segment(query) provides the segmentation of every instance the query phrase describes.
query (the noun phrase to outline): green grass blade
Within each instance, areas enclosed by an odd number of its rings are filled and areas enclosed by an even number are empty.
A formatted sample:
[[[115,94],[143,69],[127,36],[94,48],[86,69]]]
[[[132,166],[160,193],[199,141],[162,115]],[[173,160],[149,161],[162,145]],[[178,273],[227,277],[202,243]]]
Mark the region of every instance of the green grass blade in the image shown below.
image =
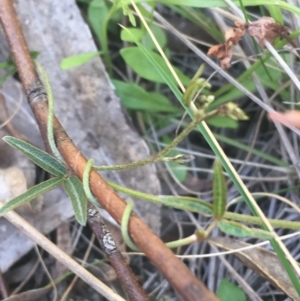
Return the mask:
[[[205,8],[216,7],[228,7],[228,6],[224,0],[184,0],[161,0],[158,2],[168,5],[177,5],[181,6],[200,7]],[[271,5],[279,8],[284,9],[293,13],[300,15],[300,8],[285,2],[286,1],[272,0],[243,0],[243,5],[247,7],[248,6]],[[232,0],[232,1],[236,6],[240,7],[240,0]],[[152,2],[152,0],[136,0],[135,2],[137,3],[144,2]],[[129,4],[130,0],[129,0],[125,0],[128,1]]]
[[[290,166],[291,165],[266,153],[261,151],[254,148],[253,149],[246,145],[235,140],[216,133],[214,133],[214,135],[218,140],[226,143],[229,145],[236,147],[240,149],[249,152],[251,149],[251,153],[264,159],[278,166],[285,167],[289,168]]]

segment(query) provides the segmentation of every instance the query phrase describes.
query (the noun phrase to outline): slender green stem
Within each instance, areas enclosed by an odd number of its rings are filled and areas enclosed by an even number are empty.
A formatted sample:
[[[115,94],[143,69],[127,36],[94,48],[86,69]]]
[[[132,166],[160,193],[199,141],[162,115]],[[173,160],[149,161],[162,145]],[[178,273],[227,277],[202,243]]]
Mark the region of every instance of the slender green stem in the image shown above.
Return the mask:
[[[173,248],[180,247],[182,246],[191,244],[198,241],[197,236],[194,234],[190,236],[185,238],[174,241],[172,241],[164,244],[169,248],[171,249]]]
[[[260,217],[241,214],[231,212],[227,212],[224,214],[224,218],[229,219],[235,220],[236,221],[240,221],[245,223],[249,223],[259,225],[263,225],[263,223]],[[282,228],[294,230],[300,230],[300,222],[288,221],[286,220],[268,219],[271,225],[275,228]]]
[[[143,199],[148,201],[162,205],[166,205],[162,201],[161,197],[148,194],[124,187],[113,182],[107,181],[108,184],[114,189],[137,198]],[[260,217],[241,214],[230,212],[225,212],[224,218],[242,222],[247,223],[258,225],[263,225],[263,222]],[[272,219],[267,219],[273,227],[280,228],[295,230],[300,230],[300,222],[282,220]],[[195,199],[195,202],[201,202],[201,200]]]
[[[35,63],[40,74],[47,93],[49,111],[48,115],[47,126],[47,132],[48,142],[52,152],[56,158],[62,162],[64,162],[64,160],[55,144],[53,129],[54,113],[54,99],[53,94],[49,80],[46,73],[41,65],[36,61],[35,62]]]
[[[197,124],[214,116],[218,114],[218,111],[213,111],[204,116],[201,115],[196,113],[195,117],[191,123],[167,146],[162,150],[156,154],[150,157],[134,162],[127,164],[107,166],[94,166],[95,169],[103,171],[114,170],[120,170],[139,167],[143,166],[150,163],[154,163],[158,162],[163,161],[164,156],[172,149],[178,145],[190,132],[194,129]]]
[[[128,232],[128,225],[130,217],[134,204],[133,202],[129,201],[128,201],[122,217],[121,226],[121,230],[123,238],[128,247],[136,251],[140,251],[140,250],[132,241]]]
[[[94,160],[93,159],[89,159],[86,165],[84,170],[82,184],[83,182],[83,188],[87,198],[88,198],[91,203],[97,207],[100,207],[100,205],[96,198],[95,198],[91,192],[89,182],[89,178],[91,169],[94,162]]]

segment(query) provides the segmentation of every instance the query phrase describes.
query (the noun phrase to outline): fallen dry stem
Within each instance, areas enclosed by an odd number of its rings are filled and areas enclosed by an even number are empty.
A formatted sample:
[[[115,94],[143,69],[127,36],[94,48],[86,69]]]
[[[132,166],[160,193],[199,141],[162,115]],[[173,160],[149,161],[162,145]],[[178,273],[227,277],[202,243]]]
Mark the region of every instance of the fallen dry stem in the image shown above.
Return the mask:
[[[55,258],[63,264],[75,274],[77,275],[102,295],[106,297],[108,300],[115,301],[124,301],[124,299],[114,292],[107,286],[85,269],[73,259],[59,248],[30,224],[24,219],[19,215],[13,211],[9,212],[4,217],[29,237],[37,244],[49,253]],[[4,205],[0,200],[0,207]]]

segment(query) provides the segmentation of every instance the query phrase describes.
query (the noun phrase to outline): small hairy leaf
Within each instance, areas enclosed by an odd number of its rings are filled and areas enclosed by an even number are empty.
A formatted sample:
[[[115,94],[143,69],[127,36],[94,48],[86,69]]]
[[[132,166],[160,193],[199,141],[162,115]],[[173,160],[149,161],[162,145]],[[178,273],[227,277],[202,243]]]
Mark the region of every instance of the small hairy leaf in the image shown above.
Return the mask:
[[[34,186],[26,191],[26,192],[14,198],[8,202],[2,207],[0,209],[0,216],[5,214],[9,211],[14,209],[19,206],[27,203],[39,196],[50,190],[51,190],[61,185],[66,179],[63,177],[56,177],[51,179]]]
[[[186,197],[166,196],[161,195],[159,198],[162,204],[166,206],[179,209],[186,210],[193,212],[197,212],[202,214],[205,215],[212,215],[212,209],[211,204],[210,204],[205,201],[198,199],[190,197]]]
[[[213,211],[214,215],[217,219],[221,219],[223,216],[225,212],[226,208],[227,194],[226,187],[226,183],[224,175],[223,176],[222,166],[219,160],[217,158],[214,164],[213,186]]]
[[[58,161],[58,160],[47,153],[32,145],[26,142],[16,138],[9,136],[5,136],[3,139],[4,141],[13,147],[17,149],[23,153],[31,160],[37,165],[39,166],[46,171],[56,176],[65,176],[67,171],[63,164]]]
[[[86,225],[87,215],[87,201],[86,196],[81,182],[75,175],[71,176],[65,181],[64,186],[65,190],[69,197],[71,201],[75,215],[76,219],[80,224],[84,226]]]
[[[83,65],[91,60],[95,57],[99,56],[102,52],[103,51],[99,51],[97,52],[91,52],[83,53],[76,55],[67,57],[62,60],[60,64],[60,68],[63,70],[65,70],[77,67]]]
[[[221,128],[232,128],[234,129],[238,127],[238,123],[237,121],[232,119],[228,117],[222,116],[215,116],[211,118],[210,118],[206,121],[209,125]]]
[[[244,225],[237,222],[225,220],[223,220],[218,223],[218,228],[219,226],[220,230],[227,234],[239,237],[250,237],[262,239],[272,239],[273,237],[274,236],[270,233],[266,231],[260,229],[254,228],[250,228]]]

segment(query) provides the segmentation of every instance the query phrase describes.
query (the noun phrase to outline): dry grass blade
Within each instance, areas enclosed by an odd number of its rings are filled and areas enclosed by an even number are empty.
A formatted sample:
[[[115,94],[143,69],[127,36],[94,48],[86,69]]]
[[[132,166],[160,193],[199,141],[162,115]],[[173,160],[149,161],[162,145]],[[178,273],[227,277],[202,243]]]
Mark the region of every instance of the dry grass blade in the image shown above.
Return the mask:
[[[262,277],[269,281],[273,285],[281,290],[286,294],[293,300],[300,300],[299,296],[294,288],[294,287],[275,253],[260,247],[258,247],[250,250],[246,250],[234,253],[234,257],[235,256],[241,260],[244,265],[258,273]],[[238,240],[228,238],[219,237],[210,239],[210,241],[214,243],[214,245],[226,250],[232,250],[237,249],[251,245]]]

